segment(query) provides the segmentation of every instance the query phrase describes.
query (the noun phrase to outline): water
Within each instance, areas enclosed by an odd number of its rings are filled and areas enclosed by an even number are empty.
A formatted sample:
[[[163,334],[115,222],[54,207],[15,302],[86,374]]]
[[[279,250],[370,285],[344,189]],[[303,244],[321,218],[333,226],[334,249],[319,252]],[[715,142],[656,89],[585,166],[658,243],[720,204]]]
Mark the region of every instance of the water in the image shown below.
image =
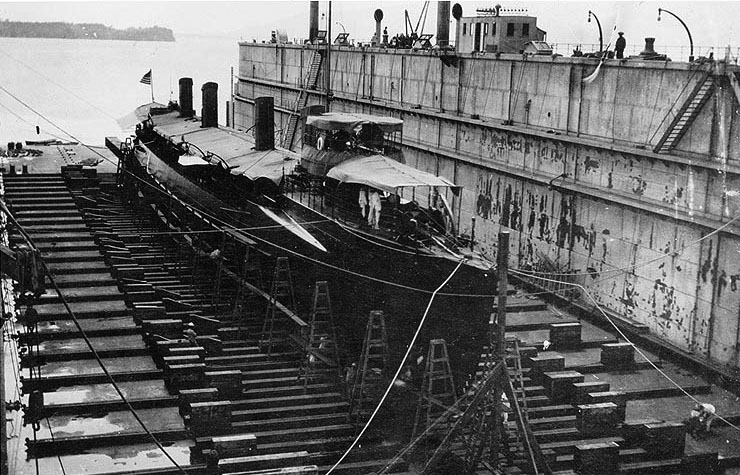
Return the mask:
[[[209,80],[219,84],[219,114],[221,123],[225,123],[225,103],[230,97],[230,67],[238,64],[238,44],[237,39],[179,34],[175,43],[17,38],[0,38],[0,85],[37,111],[39,116],[0,89],[0,147],[10,141],[35,140],[54,137],[71,138],[44,119],[48,119],[84,143],[101,146],[106,136],[126,136],[129,132],[122,130],[117,120],[129,114],[138,106],[151,100],[150,86],[138,82],[148,70],[152,69],[155,101],[165,104],[171,98],[176,100],[178,95],[178,79],[184,76],[193,77],[194,110],[201,111],[201,85]],[[41,128],[41,135],[36,134],[36,124]]]

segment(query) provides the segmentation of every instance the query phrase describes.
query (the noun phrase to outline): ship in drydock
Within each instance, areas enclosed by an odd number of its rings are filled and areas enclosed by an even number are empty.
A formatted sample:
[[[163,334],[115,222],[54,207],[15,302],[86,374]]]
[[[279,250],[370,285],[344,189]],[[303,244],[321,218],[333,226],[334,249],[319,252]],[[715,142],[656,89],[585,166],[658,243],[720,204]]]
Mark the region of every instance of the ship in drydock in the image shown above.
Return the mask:
[[[0,162],[0,249],[2,284],[5,428],[0,474],[81,473],[244,475],[323,474],[732,474],[740,465],[737,288],[738,146],[736,116],[740,107],[737,65],[729,58],[674,56],[652,38],[632,52],[605,40],[590,49],[551,44],[535,18],[520,9],[484,8],[471,15],[440,1],[436,36],[415,28],[407,15],[407,32],[385,37],[382,10],[375,11],[375,38],[357,44],[344,32],[319,31],[320,3],[311,1],[308,40],[289,43],[281,30],[264,42],[240,42],[239,65],[224,125],[219,125],[217,84],[202,84],[202,111],[195,116],[192,79],[181,78],[178,101],[139,107],[136,131],[129,137],[106,137],[106,148],[35,141],[9,145]],[[450,16],[456,26],[455,46],[450,42]]]

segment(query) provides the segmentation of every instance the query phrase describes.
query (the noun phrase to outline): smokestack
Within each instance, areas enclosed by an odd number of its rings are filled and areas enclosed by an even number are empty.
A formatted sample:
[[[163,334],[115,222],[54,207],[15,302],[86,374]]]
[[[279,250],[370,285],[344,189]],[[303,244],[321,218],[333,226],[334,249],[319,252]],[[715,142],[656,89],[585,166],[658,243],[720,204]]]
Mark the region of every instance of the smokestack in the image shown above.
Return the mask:
[[[441,47],[445,47],[449,45],[449,38],[450,6],[450,1],[438,1],[437,16],[437,23],[436,44]]]
[[[260,97],[254,99],[254,123],[255,145],[255,150],[261,151],[274,149],[274,99],[270,96]]]
[[[218,84],[214,82],[207,82],[202,87],[202,112],[201,110],[202,123],[201,127],[218,127]]]
[[[179,79],[179,93],[180,115],[182,117],[191,117],[194,115],[193,104],[193,92],[192,90],[193,82],[192,78],[183,77]]]
[[[312,0],[310,3],[309,32],[309,42],[313,43],[318,35],[319,23],[319,1]]]
[[[373,46],[377,46],[381,43],[382,33],[381,23],[384,16],[382,9],[376,9],[374,13],[374,17],[376,24],[376,30],[375,34],[376,42]]]

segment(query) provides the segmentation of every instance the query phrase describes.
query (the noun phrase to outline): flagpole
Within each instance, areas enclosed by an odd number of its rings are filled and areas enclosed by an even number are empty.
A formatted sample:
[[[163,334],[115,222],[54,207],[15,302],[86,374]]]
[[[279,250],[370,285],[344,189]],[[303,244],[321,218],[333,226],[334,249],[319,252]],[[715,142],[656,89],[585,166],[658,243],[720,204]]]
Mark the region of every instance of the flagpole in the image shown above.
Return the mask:
[[[150,74],[150,87],[152,103],[156,102],[155,101],[154,99],[153,80],[153,74],[154,73]],[[151,73],[151,70],[150,71]]]

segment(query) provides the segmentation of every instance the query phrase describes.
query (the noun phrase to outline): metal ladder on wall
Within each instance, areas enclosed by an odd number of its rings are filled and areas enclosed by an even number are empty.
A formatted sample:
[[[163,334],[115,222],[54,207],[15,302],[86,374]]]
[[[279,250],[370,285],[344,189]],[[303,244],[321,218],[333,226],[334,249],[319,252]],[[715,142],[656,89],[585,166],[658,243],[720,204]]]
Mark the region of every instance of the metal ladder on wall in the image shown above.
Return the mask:
[[[292,148],[299,117],[299,111],[306,107],[308,99],[307,89],[316,89],[317,81],[323,58],[322,51],[318,49],[314,51],[308,73],[304,85],[300,90],[292,113],[289,120],[287,128],[282,138],[282,146],[289,150]]]
[[[703,107],[712,95],[715,84],[713,76],[709,73],[705,75],[704,79],[699,81],[670,124],[654,149],[654,153],[668,153],[675,147],[699,114]]]
[[[277,301],[287,305],[290,310],[295,311],[296,307],[294,292],[288,257],[277,257],[271,288],[270,299],[267,308],[260,341],[261,346],[267,346],[267,355],[270,356],[273,344],[274,338],[276,314],[279,312]]]
[[[445,339],[435,339],[430,341],[424,376],[412,434],[413,439],[430,427],[441,414],[456,403],[457,399]],[[447,428],[445,424],[438,424],[434,431],[443,431]]]
[[[365,420],[368,415],[364,411],[368,404],[372,405],[383,390],[387,381],[388,344],[384,312],[375,310],[370,312],[365,334],[362,351],[350,393],[350,414],[353,420]]]
[[[330,366],[328,361],[333,361],[338,371],[338,351],[336,333],[327,281],[317,281],[315,287],[307,346],[299,373],[304,382],[304,389],[317,375],[317,370],[319,365]]]

